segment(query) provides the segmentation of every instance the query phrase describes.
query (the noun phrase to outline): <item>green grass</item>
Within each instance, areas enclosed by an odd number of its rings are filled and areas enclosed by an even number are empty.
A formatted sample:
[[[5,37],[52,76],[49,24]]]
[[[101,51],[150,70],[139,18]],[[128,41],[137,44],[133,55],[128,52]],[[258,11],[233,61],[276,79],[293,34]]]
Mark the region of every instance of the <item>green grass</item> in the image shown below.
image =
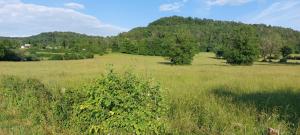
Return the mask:
[[[163,87],[167,89],[167,98],[170,104],[170,110],[168,116],[168,120],[170,127],[170,132],[177,134],[263,134],[268,127],[270,127],[280,130],[282,134],[300,134],[299,124],[300,106],[300,65],[292,64],[288,64],[264,63],[258,62],[251,66],[232,66],[228,65],[222,60],[214,58],[214,54],[208,53],[201,53],[195,57],[192,65],[186,66],[171,66],[163,57],[129,55],[123,54],[110,54],[86,60],[62,61],[19,62],[0,62],[0,75],[14,75],[23,78],[37,78],[49,86],[55,88],[76,88],[105,72],[108,64],[113,64],[116,71],[121,72],[130,69],[136,73],[143,76],[155,78]],[[19,115],[9,116],[3,116],[8,114],[3,112],[0,116],[0,133],[2,127],[13,124],[13,122],[4,124],[7,118],[16,117]],[[5,130],[5,132],[16,132],[27,133],[26,128],[22,127],[14,131],[9,131]]]

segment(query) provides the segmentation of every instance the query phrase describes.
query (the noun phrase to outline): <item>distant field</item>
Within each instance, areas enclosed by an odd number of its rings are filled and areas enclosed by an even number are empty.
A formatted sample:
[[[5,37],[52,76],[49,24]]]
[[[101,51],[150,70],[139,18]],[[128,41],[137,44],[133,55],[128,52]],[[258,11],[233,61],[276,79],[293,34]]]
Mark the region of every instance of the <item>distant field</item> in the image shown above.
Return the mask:
[[[129,55],[123,54],[111,54],[95,57],[95,59],[68,61],[51,61],[29,62],[0,62],[0,75],[13,75],[28,78],[36,78],[42,81],[51,87],[76,87],[80,86],[91,79],[101,75],[109,64],[113,64],[113,67],[118,71],[123,71],[129,69],[138,74],[148,77],[152,77],[162,84],[162,86],[168,90],[167,94],[167,98],[170,102],[169,123],[174,133],[183,134],[201,134],[199,133],[214,134],[222,133],[225,134],[258,134],[262,133],[269,127],[278,129],[284,134],[288,134],[298,132],[300,135],[300,129],[298,128],[300,115],[300,65],[290,64],[274,64],[257,62],[252,66],[232,66],[228,65],[222,60],[214,58],[214,54],[208,53],[200,53],[195,57],[192,65],[186,66],[175,66],[169,65],[165,59],[161,57]]]

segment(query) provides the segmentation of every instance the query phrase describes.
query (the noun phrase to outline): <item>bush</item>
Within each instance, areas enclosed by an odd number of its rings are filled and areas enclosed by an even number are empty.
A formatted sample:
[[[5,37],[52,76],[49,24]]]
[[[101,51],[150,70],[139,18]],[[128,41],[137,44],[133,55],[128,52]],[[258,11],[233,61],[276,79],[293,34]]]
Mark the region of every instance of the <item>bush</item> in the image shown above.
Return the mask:
[[[170,62],[175,65],[188,65],[192,63],[193,58],[195,54],[193,51],[194,46],[182,45],[177,45],[175,46],[170,49],[171,51],[169,55]]]
[[[279,62],[282,63],[287,63],[288,59],[286,58],[282,58],[282,60],[281,58]]]
[[[290,54],[292,54],[293,51],[291,47],[287,46],[283,46],[285,47],[281,48],[281,51],[283,58],[287,58]]]
[[[38,61],[40,60],[36,55],[32,54],[30,54],[30,52],[18,50],[8,49],[4,49],[6,50],[2,50],[2,57],[0,57],[0,62],[1,60],[4,61]]]
[[[283,46],[285,47],[281,48],[282,57],[284,58],[280,59],[280,61],[278,62],[283,63],[287,63],[288,58],[291,53],[292,55],[292,50],[293,52],[292,48],[291,48],[288,46]]]
[[[224,56],[224,52],[225,54],[224,50],[217,50],[216,53],[216,57],[219,58],[223,58]]]
[[[31,54],[26,56],[25,57],[26,61],[40,61],[40,58],[35,55]]]
[[[245,26],[243,27],[236,29],[231,38],[232,38],[232,40],[229,44],[230,48],[226,50],[225,54],[225,58],[227,61],[227,63],[235,65],[251,65],[257,59],[258,55],[257,43],[253,34],[253,30],[248,27]]]
[[[117,74],[110,70],[111,71],[101,79],[95,81],[91,84],[84,88],[88,93],[86,97],[81,98],[85,100],[79,104],[75,105],[76,110],[74,116],[76,116],[71,123],[75,126],[75,129],[79,129],[83,132],[94,134],[157,134],[165,132],[164,117],[165,108],[160,86],[155,84],[151,81],[146,81],[128,72],[123,75]]]
[[[83,94],[86,94],[82,91],[76,91],[68,90],[64,89],[57,98],[53,106],[53,112],[55,121],[57,122],[62,129],[69,128],[71,127],[73,123],[72,120],[77,118],[73,115],[75,110],[74,111],[74,106],[77,105],[86,100],[86,96]]]
[[[195,42],[189,37],[191,37],[190,33],[183,31],[184,32],[179,32],[174,35],[174,37],[171,36],[168,42],[170,47],[168,55],[169,58],[171,63],[177,65],[188,65],[192,63],[193,58],[195,54]]]
[[[64,60],[64,59],[63,55],[57,54],[53,54],[55,55],[50,56],[48,60]]]
[[[300,56],[288,56],[287,59],[294,60],[300,60]]]
[[[90,53],[64,53],[66,54],[61,55],[63,54],[54,54],[48,59],[51,60],[74,60],[87,59],[94,58],[94,54]]]
[[[85,54],[85,58],[90,59],[94,58],[94,54],[92,53],[85,53],[84,56]],[[100,53],[99,55],[101,55]],[[102,55],[103,55],[103,54],[102,53]]]
[[[73,60],[84,59],[84,57],[78,54],[72,53],[66,53],[64,56],[64,60]]]
[[[6,49],[5,51],[4,49],[4,54],[0,60],[5,61],[23,61],[24,59],[24,58],[18,51],[10,49]]]

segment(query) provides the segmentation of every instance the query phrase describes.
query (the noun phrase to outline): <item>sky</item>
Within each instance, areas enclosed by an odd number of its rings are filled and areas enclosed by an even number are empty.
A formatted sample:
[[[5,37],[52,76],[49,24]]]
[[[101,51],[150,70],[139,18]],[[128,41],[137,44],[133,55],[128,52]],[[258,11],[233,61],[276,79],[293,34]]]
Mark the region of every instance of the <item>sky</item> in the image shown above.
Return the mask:
[[[280,26],[300,30],[300,0],[0,0],[0,36],[15,37],[21,37],[35,35],[42,32],[63,31],[70,31],[89,35],[106,36],[111,36],[128,31],[133,28],[146,26],[151,22],[163,17],[177,15],[186,17],[190,16],[192,17],[213,19],[218,20],[235,21],[252,24],[262,23],[275,26]]]

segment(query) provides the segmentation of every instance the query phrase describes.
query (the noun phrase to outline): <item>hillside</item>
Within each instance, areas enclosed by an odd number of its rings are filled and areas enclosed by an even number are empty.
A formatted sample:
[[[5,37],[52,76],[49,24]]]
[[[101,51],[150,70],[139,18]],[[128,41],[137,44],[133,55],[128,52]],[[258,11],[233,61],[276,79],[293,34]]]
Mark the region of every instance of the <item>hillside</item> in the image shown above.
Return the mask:
[[[159,50],[163,49],[165,47],[158,40],[164,40],[174,33],[178,31],[184,31],[188,33],[197,43],[198,51],[211,51],[215,48],[223,45],[230,40],[230,37],[234,29],[245,26],[250,27],[255,33],[258,39],[259,44],[263,38],[269,35],[279,35],[280,39],[283,45],[287,45],[293,48],[297,54],[300,52],[300,32],[292,29],[286,28],[269,26],[262,24],[255,24],[251,25],[238,22],[223,21],[219,21],[208,19],[191,18],[191,17],[186,18],[177,16],[168,17],[162,18],[151,23],[146,27],[141,27],[133,29],[126,33],[121,34],[118,38],[127,38],[133,41],[133,44],[136,43],[135,47],[140,49],[135,50],[142,50],[151,51],[155,48]],[[163,55],[157,52],[148,53],[150,55]],[[138,51],[134,53],[141,54],[147,54],[147,52]]]
[[[21,46],[22,44],[29,43],[40,49],[48,47],[55,48],[53,47],[76,50],[87,49],[95,53],[100,51],[102,52],[108,48],[112,48],[114,51],[132,54],[152,55],[165,56],[169,48],[166,44],[170,38],[174,37],[174,33],[186,34],[184,36],[192,39],[195,43],[198,52],[205,51],[213,51],[217,48],[223,47],[231,40],[230,37],[235,34],[234,30],[241,27],[248,27],[254,31],[255,35],[258,39],[256,44],[262,44],[264,38],[275,39],[283,45],[289,46],[294,49],[294,53],[300,53],[300,32],[292,29],[286,28],[269,26],[262,24],[255,24],[251,25],[238,22],[224,21],[220,21],[208,19],[203,19],[188,17],[187,18],[176,16],[166,17],[157,20],[151,23],[146,27],[137,27],[128,32],[122,33],[114,37],[109,37],[91,36],[70,32],[48,32],[28,37],[18,38],[14,38],[0,37],[0,43],[5,44],[13,48]]]
[[[49,49],[53,48],[60,49],[60,51],[69,50],[75,51],[77,52],[83,49],[94,53],[103,53],[108,47],[106,42],[107,38],[100,37],[96,36],[90,36],[82,34],[71,32],[46,32],[48,33],[43,33],[36,35],[28,37],[16,38],[1,37],[0,40],[0,44],[1,44],[8,47],[9,48],[20,48],[21,45],[27,44],[31,44],[34,49]]]

